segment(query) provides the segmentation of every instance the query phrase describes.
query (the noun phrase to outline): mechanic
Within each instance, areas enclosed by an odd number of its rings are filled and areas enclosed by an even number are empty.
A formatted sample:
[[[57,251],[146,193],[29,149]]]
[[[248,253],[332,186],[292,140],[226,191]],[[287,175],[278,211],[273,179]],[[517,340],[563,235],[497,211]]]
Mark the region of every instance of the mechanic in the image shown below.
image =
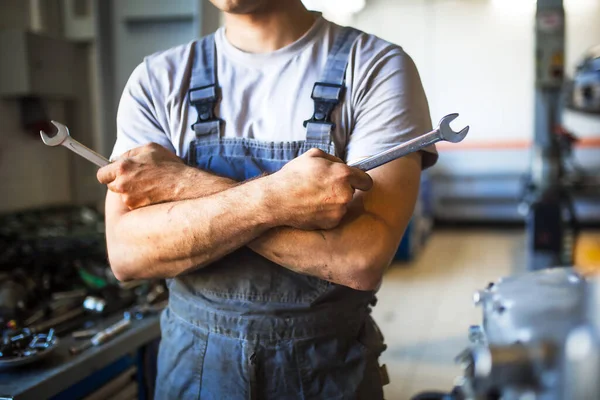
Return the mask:
[[[308,11],[299,0],[210,0],[225,14],[225,26],[203,39],[146,57],[130,76],[119,105],[117,138],[110,165],[98,170],[98,180],[109,186],[106,202],[106,236],[111,267],[118,280],[166,278],[171,296],[161,319],[162,339],[159,348],[156,399],[223,398],[240,399],[372,399],[383,398],[383,382],[378,359],[386,345],[369,313],[377,291],[411,217],[417,199],[421,171],[437,161],[435,147],[397,160],[366,173],[345,164],[384,150],[432,129],[426,97],[415,64],[401,48],[377,37],[329,22],[321,14]]]

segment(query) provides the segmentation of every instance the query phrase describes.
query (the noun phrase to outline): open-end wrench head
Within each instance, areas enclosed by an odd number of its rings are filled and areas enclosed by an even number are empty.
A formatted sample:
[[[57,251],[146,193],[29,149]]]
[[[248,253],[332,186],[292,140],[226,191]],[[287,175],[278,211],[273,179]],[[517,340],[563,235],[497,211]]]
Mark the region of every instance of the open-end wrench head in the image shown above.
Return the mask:
[[[68,128],[64,125],[60,123],[55,121],[50,121],[57,129],[57,133],[52,137],[43,131],[40,131],[41,138],[46,145],[51,146],[56,146],[60,145],[70,136]]]
[[[462,141],[466,136],[468,132],[470,127],[468,126],[457,132],[450,127],[450,123],[456,119],[459,115],[458,113],[454,113],[446,116],[441,119],[438,128],[443,139],[448,142],[457,143]]]

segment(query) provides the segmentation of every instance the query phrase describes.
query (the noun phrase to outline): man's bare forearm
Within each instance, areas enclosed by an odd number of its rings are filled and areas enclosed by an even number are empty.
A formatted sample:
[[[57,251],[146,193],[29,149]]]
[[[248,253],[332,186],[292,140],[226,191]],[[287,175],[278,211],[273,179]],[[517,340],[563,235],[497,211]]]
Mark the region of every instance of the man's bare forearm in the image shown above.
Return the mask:
[[[356,190],[369,191],[373,184],[371,177],[360,170],[350,168],[338,159],[314,148],[290,162],[277,173],[241,183],[186,166],[157,146],[150,145],[135,149],[128,156],[99,170],[97,175],[100,182],[108,185],[109,191],[106,208],[107,236],[110,260],[116,275],[121,279],[132,279],[150,277],[171,277],[208,264],[249,243],[268,230],[278,226],[287,226],[301,231],[328,230],[337,227],[347,213],[347,208]],[[283,242],[287,236],[283,235],[270,246],[265,243],[255,250],[268,256],[277,255],[277,247],[292,243]],[[311,251],[311,247],[297,243],[304,252]],[[306,274],[311,269],[298,270]]]
[[[254,240],[249,241],[248,247],[263,256],[293,271],[314,276],[341,284],[347,284],[351,278],[347,276],[347,272],[352,269],[350,264],[359,260],[350,250],[354,249],[361,250],[365,246],[351,246],[347,240],[343,241],[341,229],[348,230],[348,228],[329,230],[308,231],[287,227],[277,227],[266,232]],[[179,181],[180,190],[179,194],[183,200],[198,197],[203,197],[235,187],[238,183],[230,179],[217,176],[203,170],[195,170]],[[355,229],[359,235],[349,234],[352,240],[363,244],[361,229]],[[350,214],[345,220],[354,219]]]
[[[165,277],[173,277],[195,268],[205,266],[244,245],[275,225],[272,218],[262,182],[255,180],[214,194],[194,199],[154,205],[107,216],[107,222],[111,228],[107,233],[109,255],[113,269],[118,278],[123,280]],[[117,194],[109,193],[106,203],[121,201]],[[115,209],[114,202],[109,209]]]
[[[195,199],[212,195],[234,187],[241,183],[229,178],[223,177],[190,166],[182,176],[176,178],[176,200],[182,200]]]
[[[392,255],[387,249],[398,245],[395,243],[387,243],[396,236],[389,226],[375,216],[358,208],[353,213],[352,210],[337,228],[329,230],[307,231],[281,227],[269,230],[248,244],[249,248],[270,260],[296,272],[313,276],[338,284],[360,290],[372,290],[379,285],[381,274],[391,261]]]
[[[370,274],[372,269],[384,269],[390,262],[392,255],[387,249],[397,246],[397,243],[385,243],[395,236],[389,232],[391,228],[375,216],[365,212],[360,199],[356,199],[349,212],[340,225],[336,229],[307,231],[288,227],[276,227],[265,232],[247,243],[249,248],[266,258],[292,271],[313,276],[356,289],[369,290],[378,285],[377,274]],[[198,171],[212,184],[200,188],[191,181],[181,187],[188,188],[181,193],[186,196],[204,196],[220,190],[225,190],[238,185],[235,181],[217,176],[205,171]]]

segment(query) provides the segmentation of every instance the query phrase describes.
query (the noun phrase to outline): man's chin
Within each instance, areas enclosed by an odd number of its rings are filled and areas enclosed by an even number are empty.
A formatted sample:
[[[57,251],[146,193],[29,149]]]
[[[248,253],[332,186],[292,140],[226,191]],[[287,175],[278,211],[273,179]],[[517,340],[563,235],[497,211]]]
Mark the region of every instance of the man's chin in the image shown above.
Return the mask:
[[[210,0],[212,4],[220,10],[226,13],[233,14],[250,14],[255,13],[259,11],[269,4],[271,0]]]

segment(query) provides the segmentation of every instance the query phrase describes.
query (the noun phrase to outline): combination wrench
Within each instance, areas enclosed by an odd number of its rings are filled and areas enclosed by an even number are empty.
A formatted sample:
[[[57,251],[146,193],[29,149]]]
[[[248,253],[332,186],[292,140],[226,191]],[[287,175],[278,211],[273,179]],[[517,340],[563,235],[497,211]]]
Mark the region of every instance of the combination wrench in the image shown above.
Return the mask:
[[[79,155],[85,158],[100,167],[108,165],[110,161],[101,155],[78,142],[70,136],[68,127],[56,121],[50,121],[58,130],[56,134],[52,137],[43,131],[40,131],[41,138],[46,145],[51,146],[57,146],[62,145]]]
[[[450,123],[460,115],[455,113],[447,115],[440,120],[437,128],[432,131],[398,145],[392,148],[348,165],[357,168],[363,171],[367,171],[375,168],[402,157],[425,148],[440,141],[445,141],[457,143],[463,140],[466,136],[469,130],[468,126],[457,132],[450,127]]]
[[[437,128],[416,138],[409,140],[394,147],[372,156],[348,165],[366,171],[370,170],[407,155],[425,148],[440,141],[445,141],[457,143],[463,140],[466,136],[469,130],[468,126],[457,132],[450,127],[450,123],[456,119],[460,115],[456,113],[447,115],[440,120]],[[57,134],[52,137],[40,130],[41,137],[44,143],[49,146],[55,146],[62,145],[66,147],[100,167],[108,165],[110,161],[77,141],[70,136],[68,128],[64,125],[55,121],[50,121],[58,130]]]

